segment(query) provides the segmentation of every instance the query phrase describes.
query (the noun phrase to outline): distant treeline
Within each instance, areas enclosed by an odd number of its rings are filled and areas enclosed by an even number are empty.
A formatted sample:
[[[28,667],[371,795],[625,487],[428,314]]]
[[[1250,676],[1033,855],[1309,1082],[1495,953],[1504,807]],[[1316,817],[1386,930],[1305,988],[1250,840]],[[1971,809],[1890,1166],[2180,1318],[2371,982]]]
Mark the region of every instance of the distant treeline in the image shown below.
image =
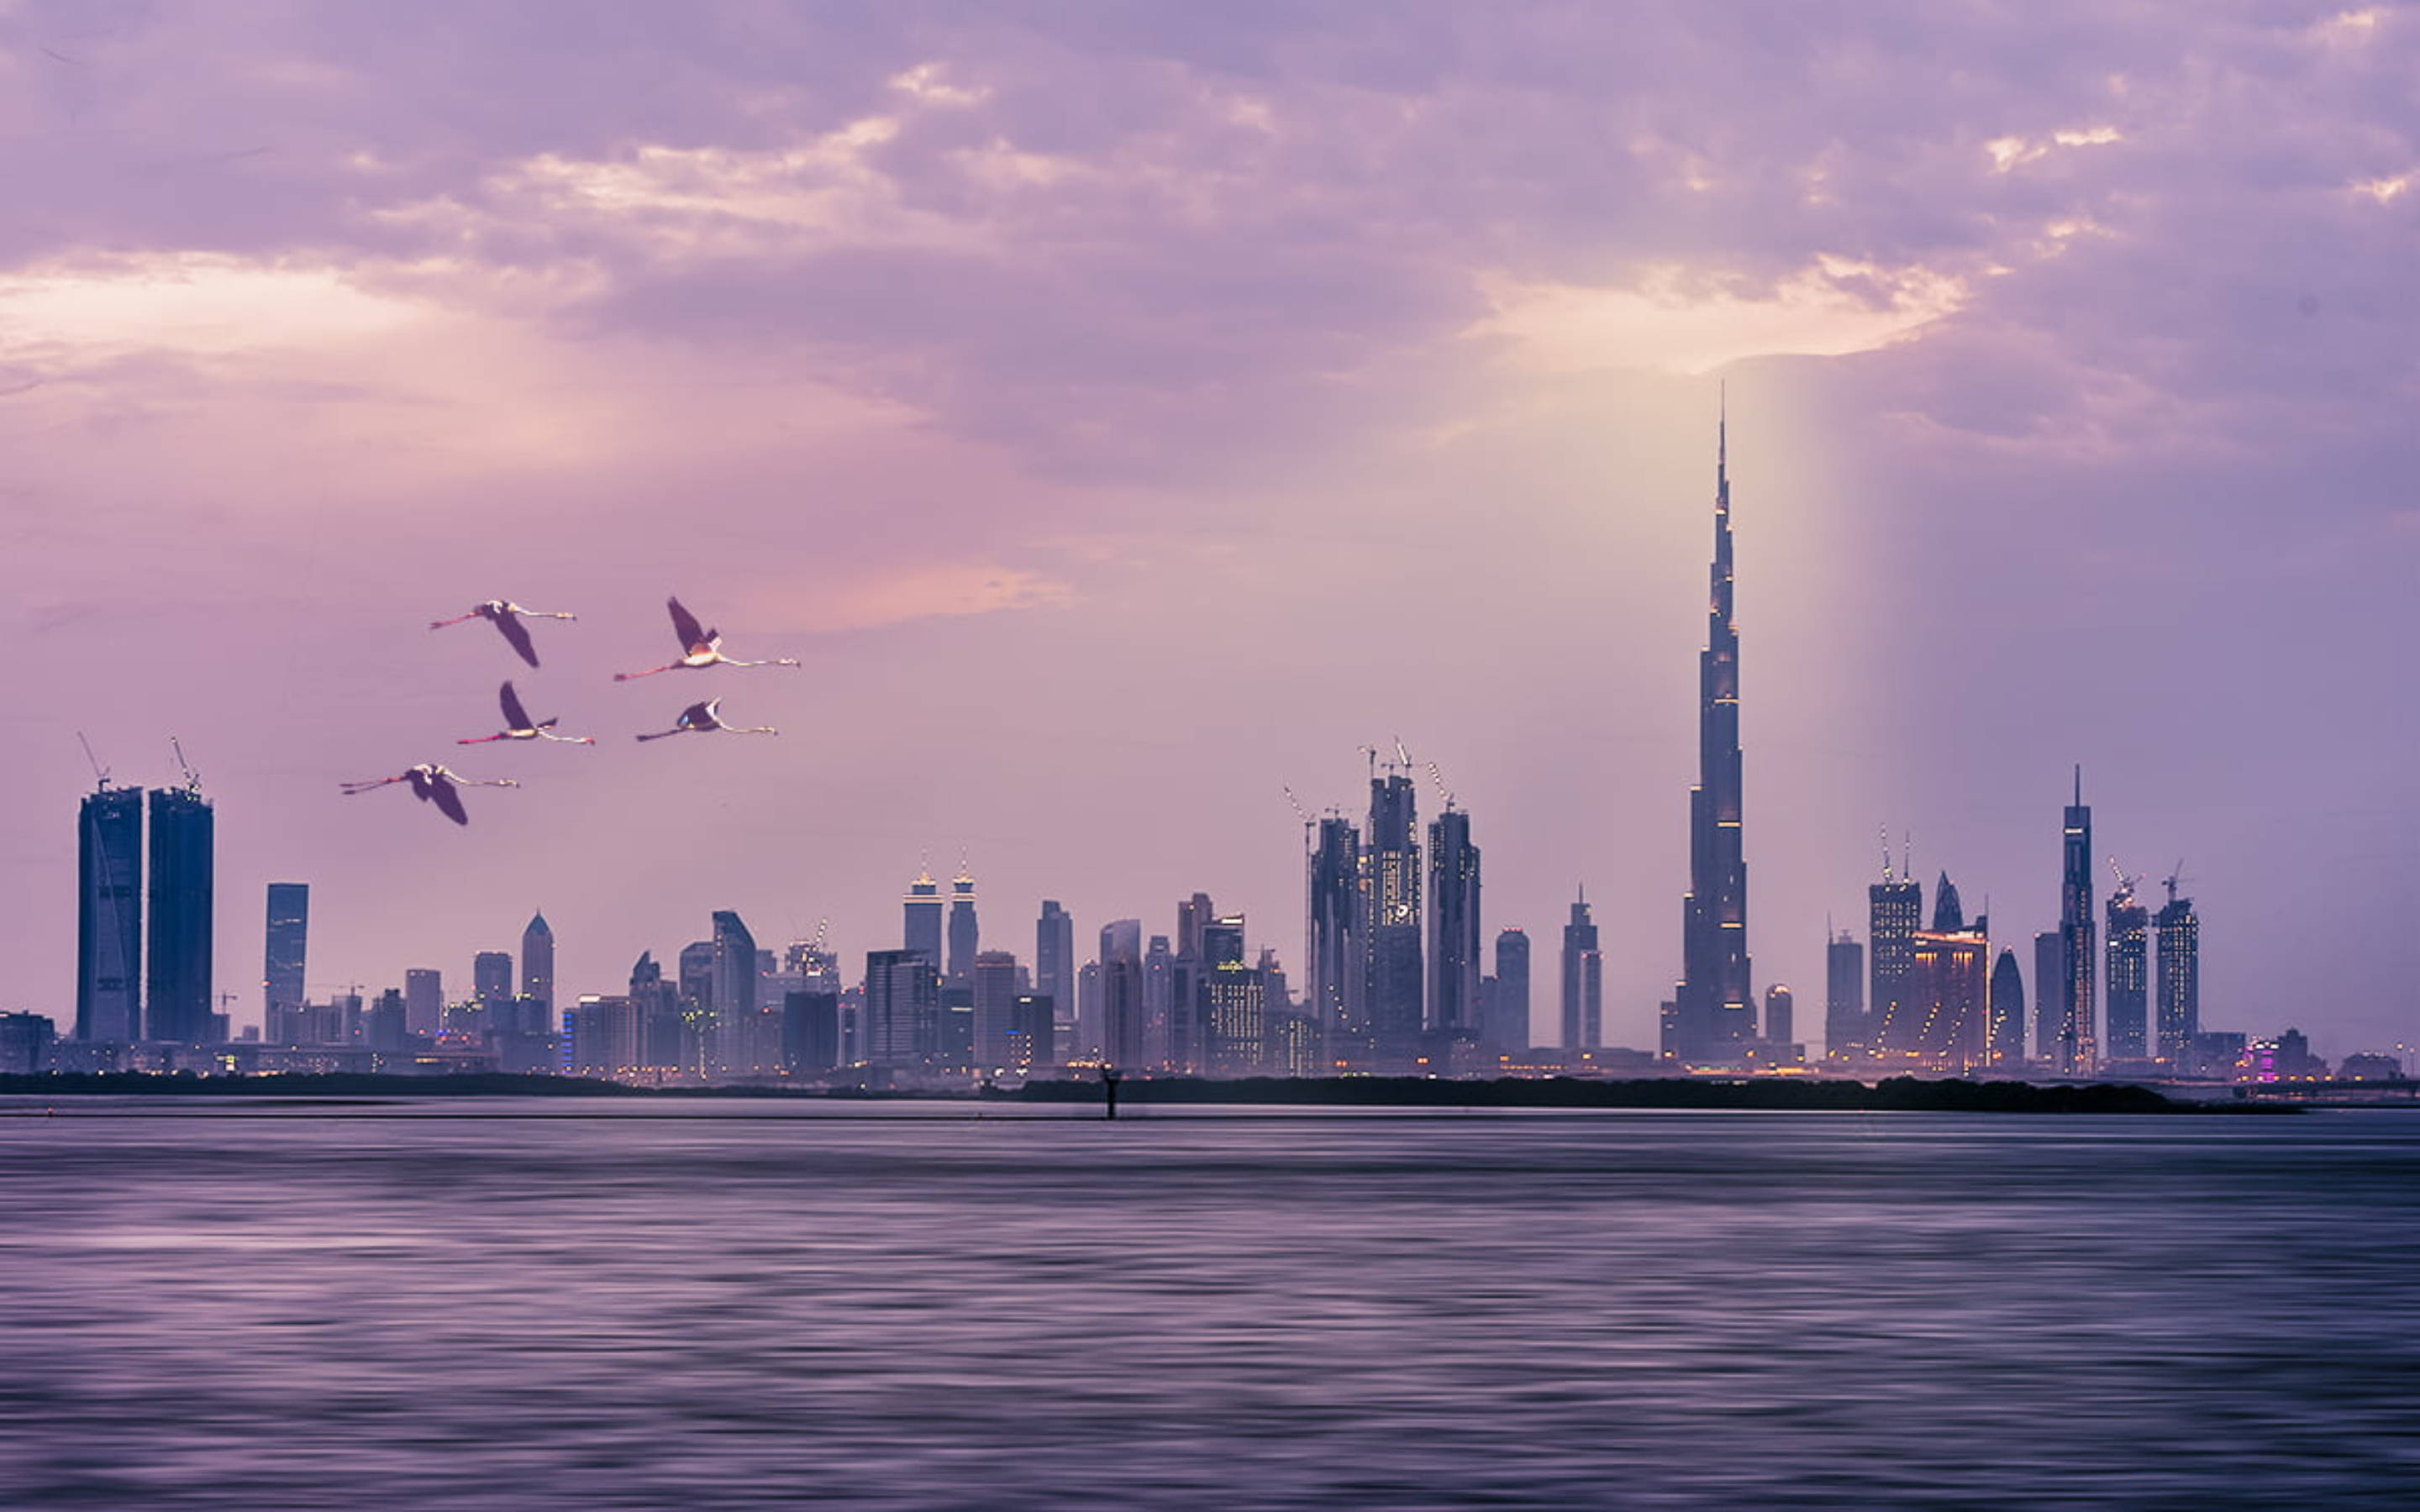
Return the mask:
[[[1667,1108],[1688,1109],[2117,1113],[2194,1112],[2197,1105],[2172,1100],[2146,1088],[2129,1085],[2071,1084],[2042,1086],[2003,1081],[1978,1082],[1893,1077],[1871,1087],[1855,1081],[1763,1078],[1731,1081],[1671,1078],[1611,1081],[1567,1078],[1502,1078],[1491,1081],[1362,1076],[1319,1079],[1257,1078],[1213,1080],[1183,1078],[1121,1079],[1120,1104],[1246,1103],[1385,1107]],[[1012,1096],[1033,1102],[1099,1102],[1103,1095],[1097,1081],[1031,1083]]]
[[[1568,1109],[1630,1108],[2054,1113],[2148,1113],[2234,1110],[2247,1104],[2181,1103],[2139,1086],[1890,1078],[1871,1086],[1849,1080],[1763,1078],[1731,1081],[1670,1078],[1621,1081],[1510,1078],[1488,1081],[1370,1076],[1314,1079],[1260,1078],[1218,1080],[1126,1077],[1118,1084],[1122,1105],[1238,1104],[1427,1108],[1478,1107]],[[108,1095],[316,1099],[491,1096],[567,1097],[883,1098],[951,1096],[947,1093],[751,1086],[651,1088],[562,1075],[498,1073],[412,1075],[346,1073],[202,1076],[136,1072],[0,1075],[0,1095],[44,1097]],[[985,1096],[1043,1103],[1102,1103],[1105,1095],[1099,1080],[1041,1081]]]

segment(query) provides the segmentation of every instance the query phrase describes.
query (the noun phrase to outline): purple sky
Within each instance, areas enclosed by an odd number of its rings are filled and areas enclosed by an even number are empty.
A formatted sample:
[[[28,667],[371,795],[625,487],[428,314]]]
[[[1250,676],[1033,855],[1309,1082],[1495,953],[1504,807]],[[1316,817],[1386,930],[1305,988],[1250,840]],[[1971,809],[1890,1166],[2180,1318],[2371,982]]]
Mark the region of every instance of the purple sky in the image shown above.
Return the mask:
[[[1717,380],[1729,381],[1739,556],[1752,949],[1818,1034],[1825,913],[1859,931],[1884,823],[2019,947],[2056,918],[2059,808],[2080,760],[2102,853],[2157,879],[2180,857],[2205,923],[2204,1023],[2263,1033],[2299,1023],[2327,1055],[2420,1040],[2420,9],[2265,4],[1784,5],[142,5],[0,0],[0,608],[13,640],[0,820],[2,1005],[72,1018],[74,829],[85,730],[121,782],[168,783],[179,734],[219,810],[220,986],[256,1023],[263,883],[313,884],[312,994],[438,965],[454,992],[541,906],[557,930],[562,991],[616,991],[642,948],[666,958],[729,906],[775,945],[826,917],[847,957],[898,943],[898,895],[923,856],[980,878],[987,940],[1030,955],[1038,900],[1170,932],[1177,898],[1203,888],[1300,972],[1300,837],[1280,785],[1317,807],[1363,803],[1361,746],[1404,741],[1470,809],[1487,869],[1486,928],[1524,924],[1541,950],[1536,1023],[1552,1036],[1553,951],[1572,887],[1585,881],[1605,931],[1608,1039],[1645,1045],[1678,962]],[[667,592],[725,628],[736,656],[798,655],[807,667],[609,682],[670,652]],[[434,759],[528,786],[471,795],[467,831],[395,791],[346,799],[336,785]],[[421,627],[493,594],[582,616],[535,627],[546,667],[528,672],[485,626]],[[504,676],[599,748],[452,746],[490,728]],[[783,738],[628,741],[708,692]]]

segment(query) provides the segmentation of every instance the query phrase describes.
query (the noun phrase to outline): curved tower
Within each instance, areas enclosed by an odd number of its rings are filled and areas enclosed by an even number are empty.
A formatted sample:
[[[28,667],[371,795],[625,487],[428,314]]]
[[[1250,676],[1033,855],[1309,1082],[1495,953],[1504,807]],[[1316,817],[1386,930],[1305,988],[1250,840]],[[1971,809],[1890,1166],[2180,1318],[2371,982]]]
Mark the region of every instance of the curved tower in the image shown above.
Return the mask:
[[[1746,932],[1746,876],[1742,836],[1743,787],[1738,717],[1740,644],[1734,621],[1732,548],[1727,470],[1727,414],[1719,422],[1707,642],[1700,658],[1700,776],[1691,794],[1691,886],[1684,899],[1683,975],[1676,991],[1665,1056],[1692,1065],[1734,1063],[1754,1031]]]

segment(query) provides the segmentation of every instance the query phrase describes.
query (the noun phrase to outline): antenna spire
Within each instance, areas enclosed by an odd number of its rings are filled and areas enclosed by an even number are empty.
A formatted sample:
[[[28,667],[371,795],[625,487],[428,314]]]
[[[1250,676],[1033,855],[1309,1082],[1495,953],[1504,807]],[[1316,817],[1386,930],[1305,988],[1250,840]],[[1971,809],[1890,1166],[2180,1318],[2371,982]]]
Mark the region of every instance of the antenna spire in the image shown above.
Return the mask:
[[[1727,379],[1718,381],[1718,477],[1727,470]]]
[[[2079,762],[2074,768],[2074,794],[2073,802],[2075,807],[2082,807],[2081,789],[2081,769]]]

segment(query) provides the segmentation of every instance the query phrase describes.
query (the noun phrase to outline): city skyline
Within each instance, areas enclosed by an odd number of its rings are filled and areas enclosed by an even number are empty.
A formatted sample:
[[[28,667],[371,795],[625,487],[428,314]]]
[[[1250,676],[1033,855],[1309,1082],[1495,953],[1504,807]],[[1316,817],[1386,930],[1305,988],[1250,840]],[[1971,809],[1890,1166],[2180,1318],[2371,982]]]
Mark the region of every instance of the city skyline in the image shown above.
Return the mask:
[[[1488,856],[1483,932],[1522,926],[1547,958],[1579,884],[1604,933],[1606,1040],[1650,1046],[1676,970],[1670,902],[1685,871],[1709,431],[1727,378],[1749,665],[1744,691],[1759,994],[1786,982],[1810,1041],[1827,916],[1862,919],[1872,826],[1916,831],[1917,867],[1990,902],[1995,947],[2057,927],[2055,810],[2085,765],[2097,869],[2187,875],[2204,933],[2200,1021],[2260,1033],[2292,1021],[2334,1052],[2411,1040],[2420,948],[2397,924],[2420,903],[2420,714],[2394,693],[2414,638],[2413,302],[2402,278],[2420,138],[2379,102],[2420,50],[2408,11],[2294,10],[2168,25],[2080,11],[2057,47],[2023,50],[1974,17],[1900,19],[1869,31],[1680,12],[1602,19],[1512,8],[1475,32],[1420,14],[973,26],[941,14],[503,37],[466,12],[470,73],[362,16],[316,28],[34,14],[4,39],[26,207],[0,246],[8,622],[28,656],[8,718],[19,777],[0,801],[0,947],[23,971],[2,1007],[71,1012],[80,728],[124,785],[173,787],[180,734],[217,811],[216,979],[252,1022],[264,883],[310,885],[313,977],[394,985],[432,964],[453,983],[540,908],[561,934],[561,992],[617,990],[640,948],[668,961],[721,908],[784,940],[827,917],[845,956],[895,938],[894,899],[920,855],[970,857],[991,937],[1020,947],[1041,898],[1063,901],[1078,936],[1202,891],[1247,913],[1301,986],[1299,833],[1283,798],[1360,814],[1357,748],[1397,737],[1445,772]],[[544,710],[619,748],[474,749],[461,768],[528,784],[478,795],[467,831],[334,786],[452,754],[510,673]],[[629,745],[689,691],[604,678],[658,660],[669,593],[801,672],[691,675],[783,738]],[[491,635],[421,627],[491,594],[577,610],[527,670]],[[651,91],[670,55],[706,86]]]

